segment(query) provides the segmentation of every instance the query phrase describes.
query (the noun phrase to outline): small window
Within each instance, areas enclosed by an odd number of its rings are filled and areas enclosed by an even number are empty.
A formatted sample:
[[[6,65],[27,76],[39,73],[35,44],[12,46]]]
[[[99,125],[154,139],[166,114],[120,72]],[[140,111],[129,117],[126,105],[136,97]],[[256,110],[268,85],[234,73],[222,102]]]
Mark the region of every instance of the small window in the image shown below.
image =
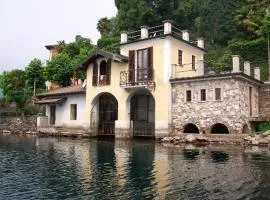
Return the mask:
[[[186,93],[186,100],[187,102],[191,102],[192,98],[192,94],[191,90],[187,90]]]
[[[183,52],[180,50],[178,50],[178,63],[180,66],[183,65]]]
[[[206,101],[206,89],[201,89],[200,93],[201,95],[201,101]]]
[[[215,88],[215,99],[216,101],[220,101],[221,99],[221,88]]]
[[[192,70],[195,70],[195,57],[196,56],[192,55]]]
[[[70,120],[77,120],[77,104],[70,104]]]

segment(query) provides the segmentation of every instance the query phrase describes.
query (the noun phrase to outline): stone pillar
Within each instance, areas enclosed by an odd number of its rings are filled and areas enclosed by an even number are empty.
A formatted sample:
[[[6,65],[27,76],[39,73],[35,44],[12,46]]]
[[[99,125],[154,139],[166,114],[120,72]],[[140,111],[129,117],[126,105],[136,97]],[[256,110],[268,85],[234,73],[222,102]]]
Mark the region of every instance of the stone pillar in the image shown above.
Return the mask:
[[[203,49],[204,49],[204,39],[202,38],[198,38],[197,41],[197,46]]]
[[[188,30],[183,30],[182,33],[182,39],[186,41],[189,41],[189,34]]]
[[[145,39],[148,38],[148,29],[150,29],[146,26],[142,26],[141,29],[141,39]]]
[[[254,70],[254,78],[258,80],[260,80],[260,68],[258,67],[257,66]]]
[[[120,139],[128,139],[132,138],[131,129],[131,124],[129,120],[118,120],[116,121],[115,122],[115,138]]]
[[[240,71],[240,57],[238,55],[234,55],[232,56],[233,66],[233,73],[239,73]]]
[[[164,27],[164,35],[169,34],[173,33],[172,32],[172,21],[170,20],[165,20],[167,21],[163,21]]]
[[[121,35],[121,42],[120,43],[122,44],[127,43],[128,39],[127,32],[122,32]]]
[[[251,71],[250,62],[249,61],[245,61],[244,64],[244,73],[249,76],[251,75]]]
[[[198,76],[204,76],[204,60],[198,60],[197,63],[197,72]]]

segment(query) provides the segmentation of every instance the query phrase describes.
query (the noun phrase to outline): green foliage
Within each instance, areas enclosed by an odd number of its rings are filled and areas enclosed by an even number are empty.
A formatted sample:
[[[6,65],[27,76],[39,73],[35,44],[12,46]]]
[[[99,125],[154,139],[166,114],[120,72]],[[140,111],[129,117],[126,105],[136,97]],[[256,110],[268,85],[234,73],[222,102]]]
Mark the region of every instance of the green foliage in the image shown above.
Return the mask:
[[[34,58],[28,65],[25,69],[26,86],[31,89],[33,90],[35,83],[36,89],[44,89],[45,87],[45,80],[43,76],[43,68],[41,60]]]
[[[270,130],[270,123],[266,122],[264,123],[259,124],[256,128],[258,132],[264,132]]]
[[[70,78],[77,76],[77,78],[80,78],[85,79],[85,73],[76,71],[76,67],[92,52],[94,48],[92,44],[91,45],[91,40],[83,37],[79,35],[77,35],[74,42],[67,44],[66,43],[62,41],[61,53],[58,55],[53,57],[51,61],[47,61],[46,65],[44,69],[44,78],[49,81],[57,82],[59,84],[63,86],[69,86],[70,84]]]
[[[100,49],[111,52],[118,53],[119,53],[119,41],[120,43],[119,37],[114,37],[107,35],[103,35],[98,41],[97,45],[99,49]]]
[[[15,102],[17,106],[20,110],[23,110],[24,105],[27,99],[30,95],[30,93],[26,86],[25,81],[25,75],[24,71],[20,70],[11,70],[13,71],[3,72],[2,77],[2,84],[4,96],[7,102]]]

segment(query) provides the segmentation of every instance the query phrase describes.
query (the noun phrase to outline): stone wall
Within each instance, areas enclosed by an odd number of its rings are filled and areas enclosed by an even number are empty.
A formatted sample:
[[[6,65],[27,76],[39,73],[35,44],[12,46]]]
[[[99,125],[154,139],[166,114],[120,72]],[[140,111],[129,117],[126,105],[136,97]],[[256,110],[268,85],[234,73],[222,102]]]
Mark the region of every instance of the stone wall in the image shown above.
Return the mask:
[[[24,134],[27,132],[36,132],[37,130],[37,117],[35,116],[31,116],[33,117],[5,117],[1,118],[0,125],[0,132],[2,132],[4,130],[9,131],[12,133]]]
[[[253,105],[252,109],[253,117],[257,117],[259,112],[258,103],[258,92],[259,86],[251,81],[230,77],[231,78],[215,79],[193,80],[189,82],[178,82],[172,84],[172,121],[174,129],[174,133],[182,133],[186,124],[191,123],[195,124],[198,128],[200,132],[208,134],[211,133],[212,126],[217,123],[221,123],[227,126],[228,129],[231,134],[239,134],[243,132],[244,125],[248,125],[250,130],[249,119],[250,119],[249,92],[249,87],[253,87],[252,105]],[[215,101],[214,96],[215,88],[221,88],[222,101]],[[207,97],[205,102],[200,102],[200,90],[205,88]],[[192,90],[192,101],[187,103],[186,99],[186,90]]]
[[[266,83],[261,87],[259,95],[259,112],[260,118],[265,119],[270,119],[270,83]]]

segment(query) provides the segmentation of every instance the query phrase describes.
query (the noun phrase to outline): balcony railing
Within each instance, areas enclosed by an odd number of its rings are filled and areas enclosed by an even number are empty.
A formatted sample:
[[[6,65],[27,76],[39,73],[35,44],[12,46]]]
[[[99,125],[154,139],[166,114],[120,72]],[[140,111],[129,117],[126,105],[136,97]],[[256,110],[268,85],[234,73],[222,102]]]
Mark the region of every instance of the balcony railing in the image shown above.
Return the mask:
[[[120,72],[120,86],[123,87],[130,87],[143,86],[152,85],[154,82],[154,72],[153,68],[143,68],[141,69],[137,69],[126,71],[124,71]]]

